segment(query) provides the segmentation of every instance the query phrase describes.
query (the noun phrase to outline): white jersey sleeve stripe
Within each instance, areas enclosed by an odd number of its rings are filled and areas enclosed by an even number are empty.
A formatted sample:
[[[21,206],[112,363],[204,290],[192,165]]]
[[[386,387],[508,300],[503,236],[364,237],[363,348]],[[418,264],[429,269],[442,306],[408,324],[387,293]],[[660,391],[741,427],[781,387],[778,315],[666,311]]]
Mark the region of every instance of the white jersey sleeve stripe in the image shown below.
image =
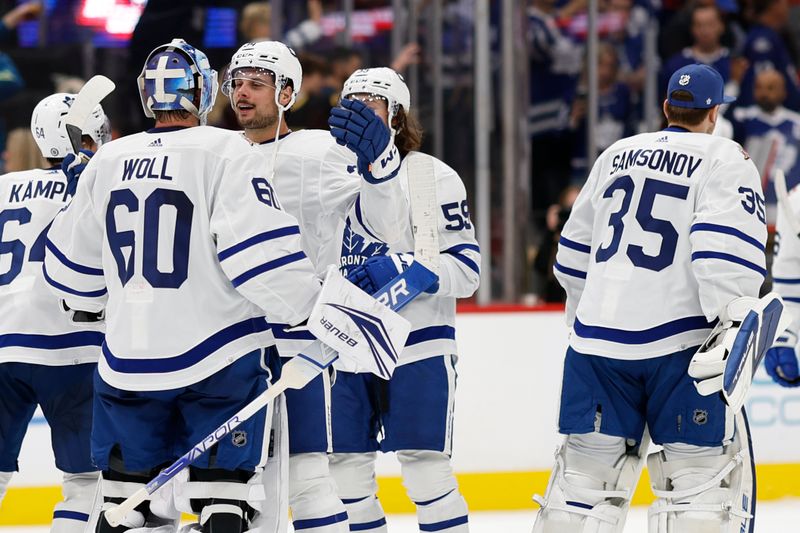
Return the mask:
[[[580,252],[589,254],[592,248],[588,245],[582,244],[568,239],[562,235],[559,239],[559,244],[565,247]]]
[[[480,255],[480,249],[477,245],[467,244],[460,244],[443,251],[442,253],[448,254],[464,264],[476,273],[480,275],[480,267],[478,263],[468,256],[462,253],[462,251],[472,251]]]
[[[553,268],[557,271],[570,276],[582,279],[586,279],[587,275],[586,272],[564,266],[560,264],[560,263],[556,261]]]
[[[43,274],[45,279],[50,286],[57,290],[68,294],[85,298],[99,298],[104,297],[107,293],[107,289],[104,287],[101,289],[89,291],[83,291],[71,288],[54,280],[48,275],[46,263],[43,266]]]
[[[222,261],[257,244],[267,241],[291,235],[299,235],[300,231],[299,226],[288,226],[258,234],[228,248],[218,253],[218,259]]]
[[[103,276],[105,272],[100,268],[95,268],[79,264],[70,260],[48,239],[46,239],[46,248],[65,266],[79,273],[88,275],[99,276]]]
[[[691,226],[690,233],[703,231],[720,233],[734,236],[743,241],[755,247],[761,252],[765,252],[766,247],[763,243],[756,239],[735,228],[716,224],[706,223],[696,223]]]
[[[692,262],[700,260],[715,259],[737,264],[745,267],[758,273],[763,277],[766,278],[767,272],[765,268],[737,256],[721,252],[711,251],[699,251],[691,253]]]
[[[306,259],[306,256],[304,252],[300,251],[272,260],[252,268],[246,271],[233,279],[232,283],[234,287],[238,287],[255,277],[259,275],[283,266]]]
[[[144,374],[177,372],[191,367],[233,342],[248,336],[265,332],[269,330],[270,326],[264,318],[250,318],[231,325],[210,336],[184,353],[171,357],[152,359],[122,358],[115,356],[107,344],[103,345],[102,351],[106,362],[113,371],[126,374]]]

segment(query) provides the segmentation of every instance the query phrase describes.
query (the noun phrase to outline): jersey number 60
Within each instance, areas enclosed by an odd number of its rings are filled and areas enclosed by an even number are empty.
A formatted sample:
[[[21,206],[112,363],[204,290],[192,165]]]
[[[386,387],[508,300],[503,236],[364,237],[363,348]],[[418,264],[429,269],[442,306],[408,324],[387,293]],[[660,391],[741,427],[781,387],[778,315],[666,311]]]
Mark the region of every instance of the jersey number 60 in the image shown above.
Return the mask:
[[[669,221],[652,217],[652,210],[656,197],[660,195],[683,200],[687,199],[689,187],[649,178],[646,177],[636,213],[636,219],[645,232],[660,234],[663,242],[657,255],[646,255],[642,246],[630,244],[627,248],[627,255],[635,266],[659,272],[673,263],[679,233]],[[605,262],[612,258],[618,251],[624,228],[623,219],[629,211],[635,185],[630,175],[624,175],[615,179],[603,194],[603,198],[612,198],[617,191],[623,191],[622,203],[619,210],[610,216],[609,225],[613,230],[612,239],[608,246],[599,248],[595,257],[597,263]]]

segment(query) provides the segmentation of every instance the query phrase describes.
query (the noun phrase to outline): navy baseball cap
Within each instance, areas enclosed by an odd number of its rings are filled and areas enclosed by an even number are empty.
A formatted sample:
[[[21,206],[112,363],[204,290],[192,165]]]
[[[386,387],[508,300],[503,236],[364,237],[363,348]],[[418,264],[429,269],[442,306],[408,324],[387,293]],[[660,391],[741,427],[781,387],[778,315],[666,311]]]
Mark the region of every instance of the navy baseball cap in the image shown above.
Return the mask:
[[[693,64],[681,68],[674,72],[669,81],[667,92],[667,99],[669,104],[677,107],[706,109],[720,104],[734,102],[736,98],[724,95],[724,82],[722,76],[712,67],[702,64]],[[691,101],[674,100],[671,96],[673,92],[678,90],[688,92],[692,97]]]

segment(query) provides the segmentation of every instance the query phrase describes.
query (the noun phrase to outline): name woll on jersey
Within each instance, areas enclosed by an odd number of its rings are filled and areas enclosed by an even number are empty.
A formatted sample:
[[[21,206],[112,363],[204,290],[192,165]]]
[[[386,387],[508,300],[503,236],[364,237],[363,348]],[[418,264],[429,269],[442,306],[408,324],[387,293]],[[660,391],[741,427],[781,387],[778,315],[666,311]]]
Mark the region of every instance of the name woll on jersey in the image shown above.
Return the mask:
[[[45,267],[52,284],[73,308],[91,310],[107,309],[107,335],[99,365],[100,376],[113,387],[131,390],[160,390],[180,387],[202,380],[247,353],[274,343],[265,314],[275,321],[294,325],[306,319],[320,287],[310,262],[302,252],[296,218],[279,209],[272,184],[268,181],[268,162],[236,133],[205,126],[186,129],[154,129],[103,145],[84,170],[73,203],[55,219],[49,238],[59,255],[48,255]]]
[[[318,276],[323,277],[329,265],[338,264],[341,239],[345,218],[353,206],[358,205],[358,214],[355,222],[362,232],[373,235],[382,240],[392,240],[398,237],[400,228],[408,212],[398,180],[391,179],[371,185],[357,174],[355,153],[339,145],[327,130],[302,130],[285,134],[277,141],[268,141],[254,146],[272,162],[274,150],[278,150],[273,182],[283,209],[297,218],[300,227],[302,248],[315,267]],[[273,329],[278,348],[282,356],[296,355],[314,337],[305,330],[286,331],[282,326]]]
[[[42,265],[45,257],[46,235],[49,225],[68,200],[66,191],[67,179],[60,169],[37,169],[10,173],[0,177],[0,233],[3,243],[0,253],[0,347],[0,362],[20,362],[52,366],[57,366],[97,362],[103,338],[102,325],[74,325],[60,309],[60,303],[43,278]]]
[[[567,321],[573,327],[569,344],[580,353],[624,359],[641,359],[665,355],[702,343],[724,305],[740,296],[757,297],[765,275],[765,244],[767,236],[764,201],[759,175],[748,154],[735,142],[723,138],[671,129],[638,135],[616,142],[598,158],[561,234],[554,272],[567,293]]]
[[[417,152],[410,152],[402,161],[398,174],[394,179],[399,181],[405,203],[405,216],[398,228],[400,232],[397,238],[385,243],[364,230],[365,220],[359,204],[355,204],[347,218],[341,241],[341,268],[346,272],[353,267],[362,264],[369,256],[396,253],[411,253],[415,249],[409,206],[408,162],[412,157],[432,157],[438,205],[438,224],[440,256],[439,288],[436,294],[422,293],[399,312],[412,323],[412,329],[399,359],[401,365],[444,354],[456,354],[455,327],[456,299],[470,297],[478,287],[480,279],[480,251],[469,214],[465,188],[458,174],[446,164],[431,156]]]

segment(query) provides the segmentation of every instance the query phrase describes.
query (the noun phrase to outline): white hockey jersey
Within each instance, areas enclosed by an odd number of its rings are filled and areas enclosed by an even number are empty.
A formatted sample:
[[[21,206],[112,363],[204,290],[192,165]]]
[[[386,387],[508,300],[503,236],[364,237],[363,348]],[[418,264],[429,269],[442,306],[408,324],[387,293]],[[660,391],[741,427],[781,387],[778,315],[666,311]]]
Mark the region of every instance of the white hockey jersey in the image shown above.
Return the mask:
[[[279,139],[255,145],[271,162],[277,145],[278,152],[273,182],[283,209],[297,218],[301,231],[301,243],[306,254],[315,266],[318,276],[323,277],[329,265],[338,263],[345,217],[357,201],[363,207],[364,213],[358,212],[365,227],[356,220],[359,230],[383,241],[390,241],[400,237],[400,229],[407,211],[399,181],[391,179],[377,184],[366,183],[356,171],[356,156],[352,151],[337,144],[330,132],[323,130],[301,130],[283,135]],[[277,346],[282,356],[296,355],[314,337],[305,330],[286,331],[282,326],[273,327]]]
[[[455,329],[456,299],[471,296],[479,286],[481,257],[468,207],[465,188],[458,174],[443,162],[433,158],[437,200],[440,207],[438,219],[440,255],[440,271],[439,288],[436,294],[422,294],[399,312],[412,323],[412,328],[398,364],[402,365],[443,354],[456,354]],[[346,220],[341,245],[340,267],[345,274],[353,267],[360,265],[370,256],[401,252],[413,254],[414,246],[409,205],[408,164],[410,157],[432,157],[418,152],[411,152],[403,160],[396,179],[403,190],[405,216],[398,225],[400,236],[384,243],[362,229],[368,222],[365,218],[368,213],[381,213],[372,206],[367,212],[365,203],[356,202]]]
[[[616,142],[598,158],[561,234],[554,272],[567,293],[567,319],[572,328],[570,345],[581,353],[624,359],[642,359],[665,355],[703,343],[723,306],[740,296],[757,297],[765,276],[765,246],[767,235],[764,200],[759,175],[748,154],[735,142],[715,136],[688,132],[677,127],[639,135]]]
[[[45,255],[46,234],[52,220],[67,202],[66,177],[60,169],[38,169],[7,174],[0,177],[0,362],[21,362],[52,366],[58,366],[97,362],[103,340],[102,325],[73,325],[60,307],[59,301],[49,289],[41,271]]]
[[[311,263],[303,253],[296,219],[280,209],[269,176],[268,162],[237,133],[206,126],[186,129],[157,128],[103,145],[84,171],[74,201],[55,220],[48,236],[56,253],[46,255],[45,274],[54,288],[73,308],[91,310],[107,309],[107,335],[98,369],[103,379],[114,387],[131,390],[160,390],[180,387],[202,380],[249,352],[274,343],[265,315],[281,323],[296,324],[306,319],[320,288]]]
[[[773,290],[782,296],[786,309],[791,313],[792,322],[788,329],[796,335],[800,330],[800,236],[796,235],[783,210],[779,207],[777,215],[777,220],[773,262],[772,264]],[[790,192],[789,197],[792,211],[796,220],[800,217],[800,188],[796,187]]]

